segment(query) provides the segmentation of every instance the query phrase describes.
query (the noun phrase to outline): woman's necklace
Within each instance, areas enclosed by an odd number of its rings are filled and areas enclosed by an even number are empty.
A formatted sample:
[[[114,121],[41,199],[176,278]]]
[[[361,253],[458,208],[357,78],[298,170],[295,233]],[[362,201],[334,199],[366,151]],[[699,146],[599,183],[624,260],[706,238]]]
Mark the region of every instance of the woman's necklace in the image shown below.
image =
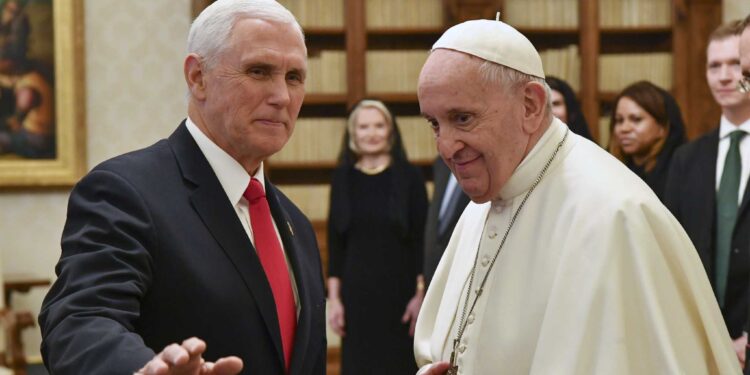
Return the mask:
[[[363,173],[369,175],[375,175],[380,173],[386,169],[390,164],[389,162],[373,167],[368,167],[363,165],[359,163],[355,164],[355,167]]]
[[[535,189],[542,179],[553,160],[564,143],[570,130],[566,130],[564,137],[558,144],[551,156],[526,194],[518,208],[513,215],[503,237],[479,286],[470,308],[468,310],[468,314],[472,313],[481,295],[486,282],[498,256],[500,253],[512,227],[530,195]],[[450,357],[450,366],[447,372],[448,375],[458,375],[458,367],[456,363],[456,350],[466,328],[467,323],[465,318],[467,315],[467,309],[469,304],[474,277],[476,272],[477,262],[479,255],[479,247],[476,253],[472,270],[470,274],[469,282],[456,337],[453,341],[453,348]]]

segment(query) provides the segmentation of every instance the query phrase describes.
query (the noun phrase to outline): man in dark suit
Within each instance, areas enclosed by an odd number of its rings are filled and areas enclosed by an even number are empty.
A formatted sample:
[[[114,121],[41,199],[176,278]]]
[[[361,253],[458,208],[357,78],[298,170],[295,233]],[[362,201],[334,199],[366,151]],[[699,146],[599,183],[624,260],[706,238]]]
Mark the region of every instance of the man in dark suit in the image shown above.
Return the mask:
[[[425,238],[423,274],[426,285],[428,286],[433,276],[457,222],[469,201],[468,197],[458,185],[456,179],[440,156],[433,162],[433,172],[434,188],[432,200],[429,206],[427,220],[425,226]]]
[[[750,273],[750,215],[748,187],[747,181],[750,174],[750,137],[744,137],[750,130],[750,95],[737,90],[741,74],[738,48],[741,29],[738,21],[717,28],[710,36],[707,51],[707,81],[716,102],[721,106],[722,114],[719,127],[694,141],[679,148],[674,155],[666,186],[665,203],[685,229],[697,249],[715,293],[740,362],[744,364],[747,337],[745,326],[748,314],[748,300]]]
[[[272,0],[222,0],[210,6],[193,22],[188,39],[188,54],[183,64],[188,90],[188,117],[169,138],[145,149],[117,157],[97,166],[75,186],[70,198],[68,215],[62,238],[62,254],[56,270],[59,277],[45,298],[39,320],[43,337],[42,352],[46,367],[54,374],[228,374],[324,374],[326,355],[324,290],[319,255],[312,227],[301,211],[263,176],[263,160],[282,148],[292,133],[304,96],[306,50],[300,26],[288,11]]]
[[[740,80],[740,88],[742,92],[750,93],[750,15],[748,15],[743,22],[739,45],[740,47],[740,64],[742,76]],[[744,372],[746,375],[750,375],[750,366],[745,366]],[[750,346],[746,345],[745,349],[746,355],[750,352]],[[750,315],[748,316],[746,328],[750,324]]]

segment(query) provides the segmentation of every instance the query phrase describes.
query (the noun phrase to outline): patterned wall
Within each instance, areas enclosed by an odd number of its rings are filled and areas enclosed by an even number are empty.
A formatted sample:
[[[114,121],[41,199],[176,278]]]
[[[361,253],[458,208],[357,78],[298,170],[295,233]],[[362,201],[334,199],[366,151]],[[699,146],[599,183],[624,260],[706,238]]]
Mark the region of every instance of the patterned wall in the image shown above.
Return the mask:
[[[169,135],[186,114],[185,87],[182,72],[182,62],[190,19],[191,0],[84,0],[85,8],[86,87],[88,164],[89,168],[106,159],[121,153],[143,147]],[[2,269],[4,273],[24,273],[54,277],[54,268],[60,253],[59,242],[65,218],[68,189],[33,192],[0,192],[0,248],[2,252]],[[46,288],[37,288],[30,293],[15,295],[12,303],[15,308],[30,310],[36,315],[46,292]],[[39,359],[40,334],[36,328],[24,333],[26,350],[31,359]]]

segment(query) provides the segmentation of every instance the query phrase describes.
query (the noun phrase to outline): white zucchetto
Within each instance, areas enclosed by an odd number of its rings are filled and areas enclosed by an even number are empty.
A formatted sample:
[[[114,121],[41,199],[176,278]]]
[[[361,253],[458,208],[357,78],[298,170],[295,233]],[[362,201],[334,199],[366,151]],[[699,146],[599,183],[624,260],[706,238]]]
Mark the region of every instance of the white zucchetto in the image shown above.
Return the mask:
[[[523,34],[504,22],[495,20],[471,20],[453,26],[444,33],[433,46],[432,50],[441,48],[453,50],[465,53],[496,63],[539,78],[545,78],[540,55],[532,44]]]

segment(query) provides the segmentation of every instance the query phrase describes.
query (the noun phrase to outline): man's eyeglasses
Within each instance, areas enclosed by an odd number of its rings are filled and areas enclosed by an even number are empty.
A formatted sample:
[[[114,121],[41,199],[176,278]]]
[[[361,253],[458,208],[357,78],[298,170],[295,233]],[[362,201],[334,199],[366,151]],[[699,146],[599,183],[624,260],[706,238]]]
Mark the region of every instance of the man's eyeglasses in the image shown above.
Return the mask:
[[[742,76],[744,77],[741,77],[738,83],[738,90],[742,93],[746,93],[744,94],[750,93],[750,77],[746,76]]]

